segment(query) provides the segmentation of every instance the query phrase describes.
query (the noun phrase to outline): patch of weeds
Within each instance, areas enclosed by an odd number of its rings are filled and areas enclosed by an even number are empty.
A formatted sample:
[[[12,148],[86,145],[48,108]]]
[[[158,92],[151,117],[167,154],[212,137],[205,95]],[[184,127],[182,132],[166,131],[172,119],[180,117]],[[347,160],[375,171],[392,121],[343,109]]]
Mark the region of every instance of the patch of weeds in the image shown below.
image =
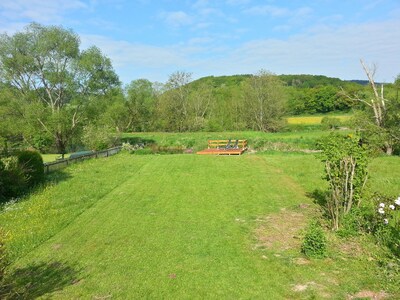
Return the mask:
[[[143,148],[145,149],[140,149],[136,150],[133,152],[131,152],[137,155],[145,155],[154,154],[152,150],[153,149],[147,148]]]
[[[400,279],[400,259],[392,255],[381,255],[379,258],[378,262],[379,268],[380,268],[382,272],[381,272],[380,276],[383,277],[381,281],[386,285],[384,289],[395,289],[396,292],[399,292],[400,290],[398,283]]]
[[[313,258],[322,258],[326,257],[327,247],[327,240],[324,232],[321,226],[318,222],[311,222],[307,228],[305,233],[301,247],[301,251],[308,257]]]
[[[351,237],[358,236],[363,230],[365,226],[365,219],[363,211],[361,208],[353,208],[349,213],[343,216],[341,222],[341,226],[337,232],[338,237]]]

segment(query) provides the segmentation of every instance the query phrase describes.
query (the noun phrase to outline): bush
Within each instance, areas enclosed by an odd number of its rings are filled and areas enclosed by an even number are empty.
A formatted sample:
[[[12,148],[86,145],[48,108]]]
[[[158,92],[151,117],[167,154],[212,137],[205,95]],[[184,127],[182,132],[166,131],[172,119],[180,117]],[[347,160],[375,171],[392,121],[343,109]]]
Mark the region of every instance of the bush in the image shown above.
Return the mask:
[[[354,207],[348,214],[344,215],[343,216],[341,220],[341,226],[337,232],[337,234],[341,237],[351,237],[359,235],[362,231],[367,230],[366,226],[366,222],[367,214],[365,209],[360,209],[362,208]]]
[[[85,126],[83,132],[82,141],[85,146],[89,149],[98,151],[99,150],[104,150],[113,147],[119,143],[119,138],[117,133],[111,127],[107,126],[97,126],[92,124],[88,124],[90,125]]]
[[[326,202],[326,208],[329,213],[333,229],[338,230],[343,217],[350,212],[353,206],[359,206],[368,176],[369,149],[364,144],[360,143],[360,139],[356,136],[348,135],[346,136],[332,133],[328,136],[323,138],[317,143],[317,148],[323,151],[318,156],[325,165],[325,177],[329,184],[329,195]]]
[[[324,233],[320,225],[316,222],[312,222],[308,227],[304,237],[303,242],[301,247],[301,251],[308,257],[313,258],[322,258],[326,256],[327,241]]]
[[[42,156],[38,152],[34,151],[22,151],[17,154],[18,165],[22,170],[27,180],[28,186],[33,186],[43,181],[44,179],[44,168]]]
[[[328,117],[326,116],[322,118],[321,123],[323,128],[328,129],[338,129],[342,124],[341,120],[339,118],[333,117]]]
[[[388,247],[395,256],[400,257],[400,197],[396,198],[376,193],[372,198],[374,206],[374,213],[369,220],[370,226],[374,235],[379,243]]]
[[[27,178],[22,169],[18,163],[17,157],[8,157],[0,160],[0,201],[2,202],[12,198],[17,197],[24,193],[28,187],[28,182]]]

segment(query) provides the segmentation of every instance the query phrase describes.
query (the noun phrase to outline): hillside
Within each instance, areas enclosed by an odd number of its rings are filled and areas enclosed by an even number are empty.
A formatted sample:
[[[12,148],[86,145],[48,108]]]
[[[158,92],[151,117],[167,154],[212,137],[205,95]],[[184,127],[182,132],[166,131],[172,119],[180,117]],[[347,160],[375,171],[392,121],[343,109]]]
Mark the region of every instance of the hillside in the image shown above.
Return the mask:
[[[354,104],[340,92],[342,88],[351,94],[358,91],[365,89],[366,81],[359,80],[355,81],[347,81],[320,75],[310,75],[303,74],[299,75],[277,75],[282,82],[287,96],[287,115],[314,114],[323,114],[331,112],[348,112]],[[240,74],[242,75],[220,76],[209,76],[201,78],[189,83],[189,86],[192,91],[202,90],[211,88],[214,98],[217,103],[231,103],[244,96],[243,91],[243,82],[252,76],[248,74]]]
[[[297,74],[299,75],[285,74],[277,75],[287,86],[291,86],[301,88],[312,88],[322,86],[333,86],[337,87],[346,86],[354,84],[362,86],[368,84],[368,80],[342,80],[338,78],[334,78],[321,75]],[[197,87],[203,83],[211,84],[214,88],[221,87],[229,87],[236,86],[251,76],[253,76],[249,74],[239,74],[241,75],[213,76],[208,76],[200,78],[190,83],[192,86]]]

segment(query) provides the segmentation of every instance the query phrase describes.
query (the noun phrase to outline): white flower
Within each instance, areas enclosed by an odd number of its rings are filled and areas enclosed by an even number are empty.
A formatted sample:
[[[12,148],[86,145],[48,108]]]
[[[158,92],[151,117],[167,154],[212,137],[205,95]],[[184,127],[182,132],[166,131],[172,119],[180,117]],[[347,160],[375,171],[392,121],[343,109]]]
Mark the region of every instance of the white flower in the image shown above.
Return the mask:
[[[389,223],[388,219],[384,219],[383,218],[384,224],[388,224]]]
[[[384,208],[385,206],[385,204],[384,203],[380,203],[379,206],[379,207]]]
[[[393,205],[389,205],[389,208],[393,210],[395,209],[395,206]]]
[[[395,200],[395,204],[400,206],[400,197],[399,197]]]
[[[384,214],[385,213],[383,208],[381,206],[378,210],[378,211],[380,214]]]

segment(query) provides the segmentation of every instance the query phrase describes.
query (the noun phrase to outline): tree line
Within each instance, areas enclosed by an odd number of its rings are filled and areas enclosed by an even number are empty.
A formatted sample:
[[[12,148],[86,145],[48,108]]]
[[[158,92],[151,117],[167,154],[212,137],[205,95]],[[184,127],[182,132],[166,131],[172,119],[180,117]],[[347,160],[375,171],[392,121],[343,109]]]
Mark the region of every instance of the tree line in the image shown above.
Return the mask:
[[[23,143],[44,152],[66,153],[77,147],[100,149],[112,144],[119,133],[127,132],[162,131],[180,132],[189,131],[255,130],[273,132],[281,130],[285,126],[284,115],[323,113],[335,111],[346,112],[356,107],[365,112],[369,111],[366,104],[372,93],[370,86],[323,76],[303,75],[276,75],[264,70],[254,74],[215,77],[211,76],[192,81],[192,73],[181,71],[173,72],[165,83],[152,82],[146,79],[136,79],[123,87],[110,61],[96,46],[81,51],[79,37],[72,31],[56,26],[44,26],[34,23],[12,36],[6,34],[0,35],[0,140],[3,149],[12,148],[15,143]],[[392,103],[398,103],[399,79],[392,84],[385,85],[385,93]],[[397,122],[396,115],[391,114],[391,110],[385,110],[387,120],[386,124]],[[363,120],[370,120],[368,115]]]

